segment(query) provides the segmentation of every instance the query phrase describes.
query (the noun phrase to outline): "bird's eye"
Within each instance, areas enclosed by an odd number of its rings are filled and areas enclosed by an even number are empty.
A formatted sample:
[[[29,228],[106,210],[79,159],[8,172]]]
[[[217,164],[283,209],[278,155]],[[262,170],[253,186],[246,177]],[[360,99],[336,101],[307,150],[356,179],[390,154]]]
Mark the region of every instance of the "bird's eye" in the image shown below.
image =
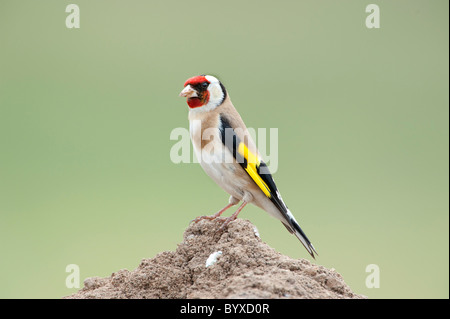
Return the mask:
[[[201,84],[203,88],[207,88],[209,84],[208,82],[204,82]]]

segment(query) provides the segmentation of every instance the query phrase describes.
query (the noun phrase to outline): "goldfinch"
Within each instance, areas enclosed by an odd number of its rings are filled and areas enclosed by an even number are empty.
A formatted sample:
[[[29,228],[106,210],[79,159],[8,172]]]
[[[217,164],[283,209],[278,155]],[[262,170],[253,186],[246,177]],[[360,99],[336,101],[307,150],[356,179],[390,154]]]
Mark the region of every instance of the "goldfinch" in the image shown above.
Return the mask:
[[[226,227],[232,220],[236,219],[241,210],[249,203],[254,204],[282,222],[289,232],[294,234],[301,242],[312,257],[317,253],[313,246],[284,202],[266,165],[262,159],[241,117],[234,107],[224,86],[216,77],[209,75],[200,75],[188,79],[184,84],[184,88],[179,95],[187,98],[189,110],[190,135],[195,153],[199,162],[206,173],[221,187],[230,195],[229,204],[212,216],[203,216],[196,218],[194,223],[204,219],[215,219],[232,206],[242,202],[238,209],[228,218],[224,222],[221,228]]]

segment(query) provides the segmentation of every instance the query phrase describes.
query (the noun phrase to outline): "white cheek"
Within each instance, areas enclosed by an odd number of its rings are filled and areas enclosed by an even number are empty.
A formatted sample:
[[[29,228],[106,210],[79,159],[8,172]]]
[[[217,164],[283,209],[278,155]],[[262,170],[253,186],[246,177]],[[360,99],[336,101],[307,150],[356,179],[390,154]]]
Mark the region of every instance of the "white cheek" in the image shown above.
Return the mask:
[[[210,96],[208,104],[205,106],[212,108],[213,108],[217,107],[222,100],[224,95],[222,89],[221,89],[219,84],[215,83],[213,84],[212,84],[208,90],[209,90],[210,94]]]
[[[216,85],[214,85],[211,89],[210,93],[212,97],[212,99],[217,100],[221,99],[223,95],[222,90]]]

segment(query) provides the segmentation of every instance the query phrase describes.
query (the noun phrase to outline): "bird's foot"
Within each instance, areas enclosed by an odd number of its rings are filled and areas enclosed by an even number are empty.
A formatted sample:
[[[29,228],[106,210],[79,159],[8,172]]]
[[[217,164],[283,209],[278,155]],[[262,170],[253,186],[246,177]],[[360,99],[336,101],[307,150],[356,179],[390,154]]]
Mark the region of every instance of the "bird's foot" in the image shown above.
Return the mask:
[[[233,213],[230,217],[226,218],[222,225],[219,229],[219,231],[221,231],[225,229],[227,227],[229,223],[236,219],[238,215],[245,206],[246,206],[247,202],[244,201],[235,213]]]
[[[225,211],[233,205],[234,204],[229,204],[215,214],[210,216],[200,216],[192,220],[190,223],[197,223],[202,220],[205,219],[209,220],[213,220],[219,217]]]
[[[236,219],[237,219],[237,215],[233,214],[233,215],[225,219],[220,228],[219,227],[219,231],[223,231],[228,225],[228,224]]]
[[[247,206],[247,202],[243,202],[236,212],[235,212],[223,222],[222,226],[220,226],[219,231],[221,231],[225,229],[225,228],[229,226],[227,225],[237,218],[237,216],[245,206],[246,204]]]
[[[191,223],[197,223],[202,220],[206,219],[207,220],[213,220],[217,218],[222,214],[216,213],[216,214],[209,216],[200,216],[192,220]]]

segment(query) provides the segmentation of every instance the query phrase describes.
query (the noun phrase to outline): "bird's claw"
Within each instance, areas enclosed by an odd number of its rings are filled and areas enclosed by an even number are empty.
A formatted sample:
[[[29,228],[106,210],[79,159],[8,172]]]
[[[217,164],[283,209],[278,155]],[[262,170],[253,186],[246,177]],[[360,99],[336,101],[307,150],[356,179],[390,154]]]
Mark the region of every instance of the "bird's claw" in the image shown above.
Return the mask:
[[[190,221],[190,224],[194,223],[198,223],[200,221],[204,219],[211,220],[213,220],[219,216],[216,216],[216,213],[215,215],[207,216],[206,215],[197,217]]]
[[[229,223],[230,223],[236,219],[238,217],[233,215],[225,219],[225,221],[224,221],[219,229],[219,231],[223,231],[224,229],[228,227]]]

